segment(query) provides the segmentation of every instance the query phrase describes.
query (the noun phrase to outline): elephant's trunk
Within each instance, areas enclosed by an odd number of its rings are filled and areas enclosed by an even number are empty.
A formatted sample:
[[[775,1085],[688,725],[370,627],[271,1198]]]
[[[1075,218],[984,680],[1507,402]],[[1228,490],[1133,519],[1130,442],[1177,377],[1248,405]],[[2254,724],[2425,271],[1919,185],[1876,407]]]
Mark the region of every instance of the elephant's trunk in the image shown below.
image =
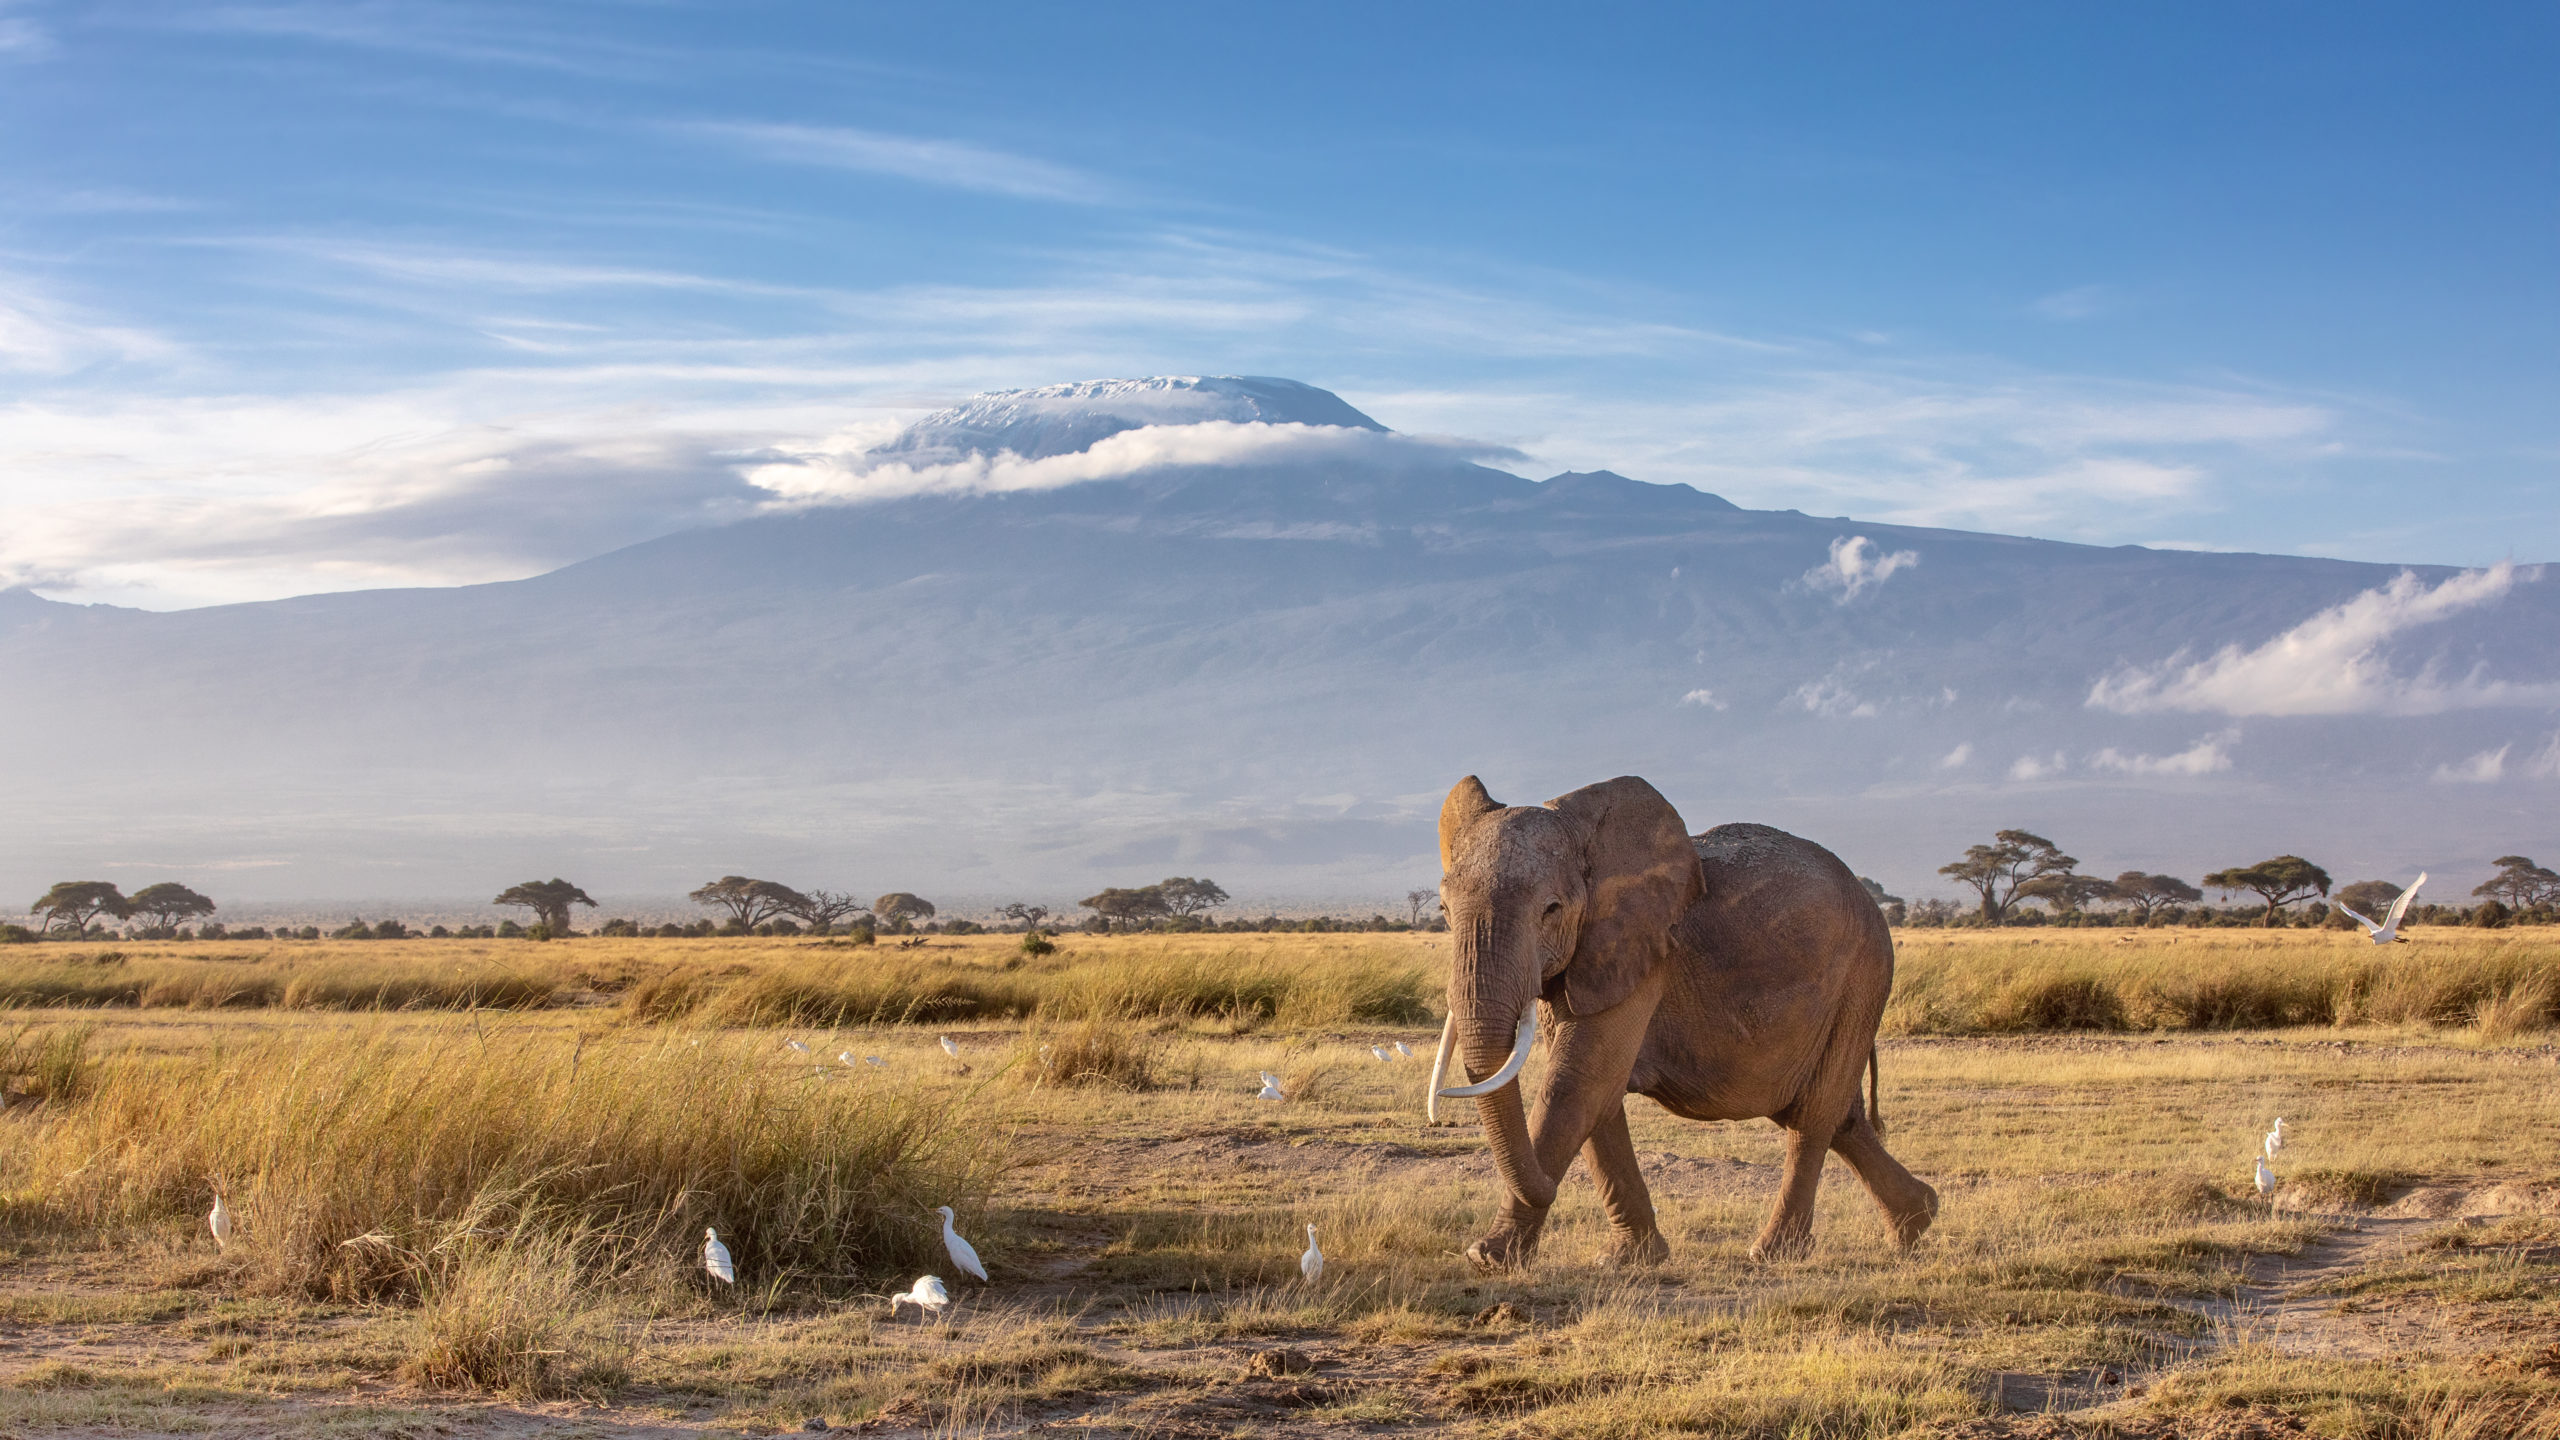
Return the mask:
[[[1499,932],[1489,919],[1475,919],[1456,936],[1450,1021],[1459,1054],[1470,1081],[1479,1076],[1500,1082],[1476,1099],[1498,1171],[1517,1202],[1541,1210],[1553,1203],[1557,1182],[1541,1170],[1531,1143],[1516,1072],[1534,1035],[1535,977],[1527,936],[1516,940]]]

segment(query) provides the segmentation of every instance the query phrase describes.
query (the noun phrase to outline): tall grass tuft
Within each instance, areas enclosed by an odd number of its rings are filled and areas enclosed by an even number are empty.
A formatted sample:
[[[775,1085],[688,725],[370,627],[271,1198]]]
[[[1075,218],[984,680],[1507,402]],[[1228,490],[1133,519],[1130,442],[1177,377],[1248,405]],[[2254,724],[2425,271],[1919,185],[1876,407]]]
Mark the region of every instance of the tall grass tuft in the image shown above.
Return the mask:
[[[396,949],[375,958],[326,953],[312,957],[210,952],[204,955],[67,951],[61,957],[14,965],[0,979],[0,1007],[273,1008],[319,1011],[525,1009],[548,1007],[561,987],[557,978],[487,961],[426,963]]]
[[[1065,1027],[1029,1026],[1016,1044],[1010,1072],[1019,1082],[1038,1087],[1101,1087],[1143,1092],[1159,1088],[1166,1060],[1161,1045],[1138,1033],[1124,1022],[1090,1019]]]
[[[569,1394],[602,1397],[626,1380],[629,1346],[617,1331],[596,1279],[613,1267],[620,1248],[573,1217],[555,1216],[502,1191],[485,1194],[434,1250],[413,1258],[419,1304],[413,1350],[403,1369],[404,1379],[435,1388],[487,1391],[515,1398],[541,1398]]]
[[[417,1294],[456,1227],[505,1193],[537,1229],[556,1218],[615,1244],[626,1268],[693,1269],[704,1226],[718,1226],[744,1277],[834,1280],[926,1262],[939,1254],[931,1205],[971,1206],[999,1165],[997,1138],[966,1110],[904,1092],[775,1064],[741,1042],[673,1033],[571,1049],[537,1036],[451,1023],[421,1033],[361,1021],[320,1036],[288,1032],[233,1049],[166,1059],[127,1054],[100,1061],[83,1096],[41,1114],[0,1162],[8,1213],[21,1223],[93,1227],[202,1214],[218,1186],[238,1220],[232,1259],[245,1283],[272,1290],[349,1297]]]
[[[59,1102],[76,1099],[86,1090],[95,1066],[87,1052],[96,1027],[88,1023],[52,1026],[22,1025],[0,1043],[0,1093],[14,1103],[18,1099]]]

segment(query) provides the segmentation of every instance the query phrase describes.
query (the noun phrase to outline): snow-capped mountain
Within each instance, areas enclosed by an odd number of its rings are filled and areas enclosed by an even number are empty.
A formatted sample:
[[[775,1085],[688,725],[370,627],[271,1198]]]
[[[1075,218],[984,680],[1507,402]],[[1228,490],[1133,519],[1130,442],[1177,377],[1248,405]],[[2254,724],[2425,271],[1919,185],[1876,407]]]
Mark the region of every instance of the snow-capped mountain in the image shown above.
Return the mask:
[[[915,424],[873,460],[903,466],[1011,452],[1029,478],[856,504],[808,505],[643,543],[525,581],[451,589],[360,592],[154,615],[0,593],[0,660],[17,691],[0,716],[12,824],[0,836],[0,877],[33,895],[56,878],[194,876],[238,898],[476,893],[540,872],[623,894],[674,893],[726,872],[836,888],[1064,898],[1169,873],[1210,873],[1239,895],[1382,898],[1435,878],[1431,823],[1449,783],[1471,771],[1513,802],[1629,771],[1653,778],[1696,828],[1744,817],[1797,828],[1905,894],[1942,892],[1933,868],[2001,825],[2044,832],[2095,869],[2201,869],[2298,851],[2345,878],[2481,868],[2498,854],[2559,849],[2560,588],[2529,568],[2475,572],[2067,544],[1740,509],[1714,496],[1597,471],[1532,482],[1390,432],[1329,393],[1278,379],[1104,381],[987,396]]]

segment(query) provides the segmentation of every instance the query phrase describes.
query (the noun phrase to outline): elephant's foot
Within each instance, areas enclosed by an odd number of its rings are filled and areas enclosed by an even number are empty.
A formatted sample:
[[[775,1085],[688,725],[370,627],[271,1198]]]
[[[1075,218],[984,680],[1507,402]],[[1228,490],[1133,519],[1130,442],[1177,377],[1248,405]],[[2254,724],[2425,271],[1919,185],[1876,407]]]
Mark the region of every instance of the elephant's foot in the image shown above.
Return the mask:
[[[1772,1219],[1751,1247],[1750,1256],[1754,1261],[1767,1262],[1800,1259],[1810,1253],[1813,1243],[1812,1225],[1809,1217],[1780,1216]]]
[[[1634,1268],[1662,1263],[1669,1258],[1670,1248],[1666,1240],[1657,1229],[1648,1228],[1642,1231],[1619,1231],[1614,1234],[1607,1262],[1618,1268]]]
[[[1914,1180],[1918,1194],[1888,1210],[1888,1218],[1898,1244],[1905,1248],[1911,1247],[1926,1233],[1939,1213],[1940,1203],[1938,1193],[1924,1182]]]
[[[1465,1256],[1478,1271],[1493,1272],[1523,1268],[1533,1260],[1543,1222],[1524,1224],[1506,1218],[1497,1228],[1468,1247]]]

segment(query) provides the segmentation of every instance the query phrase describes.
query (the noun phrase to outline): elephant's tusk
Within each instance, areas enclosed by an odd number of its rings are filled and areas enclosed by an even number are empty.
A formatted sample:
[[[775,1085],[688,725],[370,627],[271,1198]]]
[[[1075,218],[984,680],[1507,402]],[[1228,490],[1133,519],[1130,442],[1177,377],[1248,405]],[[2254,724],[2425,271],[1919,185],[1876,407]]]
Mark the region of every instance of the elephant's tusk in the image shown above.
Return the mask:
[[[1511,1055],[1499,1071],[1489,1079],[1470,1085],[1436,1091],[1439,1098],[1475,1098],[1492,1092],[1511,1082],[1525,1064],[1537,1034],[1537,1009],[1533,999],[1519,1026]]]
[[[1438,1123],[1437,1110],[1438,1092],[1446,1075],[1448,1063],[1454,1047],[1454,1031],[1455,1017],[1454,1007],[1445,1021],[1426,1090],[1426,1121],[1430,1126]]]

